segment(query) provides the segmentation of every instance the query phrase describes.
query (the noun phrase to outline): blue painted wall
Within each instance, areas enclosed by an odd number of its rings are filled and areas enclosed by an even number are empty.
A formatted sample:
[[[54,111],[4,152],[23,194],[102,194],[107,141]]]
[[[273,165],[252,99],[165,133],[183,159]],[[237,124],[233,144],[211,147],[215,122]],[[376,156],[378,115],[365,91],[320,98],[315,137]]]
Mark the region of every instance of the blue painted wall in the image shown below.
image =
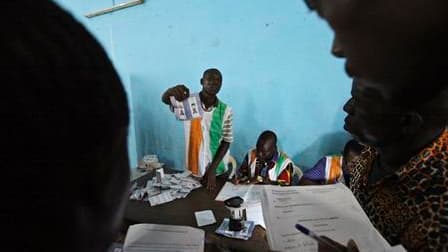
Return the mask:
[[[307,11],[302,1],[294,0],[275,1],[269,0],[246,1],[226,0],[150,0],[141,5],[91,19],[81,17],[87,12],[110,6],[120,1],[57,0],[76,15],[97,37],[105,47],[122,75],[126,76],[126,86],[132,103],[135,135],[135,156],[139,159],[145,154],[156,153],[162,161],[175,168],[182,169],[184,165],[184,146],[183,127],[160,101],[160,96],[165,89],[177,83],[185,83],[194,91],[199,91],[202,72],[209,67],[216,67],[223,72],[223,87],[219,95],[222,100],[232,106],[234,111],[234,142],[231,147],[232,154],[240,161],[247,150],[255,144],[258,134],[267,128],[277,132],[281,148],[291,156],[297,164],[307,167],[312,165],[324,154],[340,152],[348,136],[342,129],[344,114],[341,109],[349,94],[350,80],[344,75],[342,62],[330,56],[331,32],[325,23]]]

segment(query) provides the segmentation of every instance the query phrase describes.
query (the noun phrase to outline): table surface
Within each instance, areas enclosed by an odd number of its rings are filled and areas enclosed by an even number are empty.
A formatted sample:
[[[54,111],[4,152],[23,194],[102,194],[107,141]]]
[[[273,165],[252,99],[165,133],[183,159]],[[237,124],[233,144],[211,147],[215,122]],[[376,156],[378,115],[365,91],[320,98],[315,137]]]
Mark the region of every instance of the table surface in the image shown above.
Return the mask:
[[[129,200],[126,207],[123,225],[123,229],[127,229],[129,225],[140,223],[179,225],[197,227],[194,211],[212,210],[215,216],[217,223],[201,227],[206,233],[205,251],[219,251],[221,249],[225,251],[231,250],[232,251],[269,251],[265,230],[260,226],[257,225],[251,238],[247,241],[229,238],[218,235],[214,232],[222,222],[224,218],[228,218],[229,212],[225,207],[223,202],[215,201],[216,197],[227,179],[218,177],[216,181],[217,186],[215,190],[210,192],[204,187],[196,189],[190,192],[186,198],[176,200],[160,205],[151,207],[148,202]],[[150,173],[135,180],[139,186],[145,185],[147,180],[153,177],[154,173]]]

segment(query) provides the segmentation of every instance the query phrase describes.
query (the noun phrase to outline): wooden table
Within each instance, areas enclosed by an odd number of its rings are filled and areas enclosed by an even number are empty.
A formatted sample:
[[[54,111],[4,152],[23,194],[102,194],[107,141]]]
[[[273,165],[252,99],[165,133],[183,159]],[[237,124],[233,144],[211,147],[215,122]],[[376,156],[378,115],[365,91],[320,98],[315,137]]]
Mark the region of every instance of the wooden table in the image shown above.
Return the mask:
[[[251,238],[247,241],[229,238],[217,235],[214,232],[222,222],[224,218],[229,218],[229,212],[225,207],[223,202],[219,202],[214,200],[227,179],[224,178],[216,178],[217,185],[215,190],[210,192],[204,187],[193,190],[185,199],[178,199],[168,203],[152,207],[148,202],[129,200],[125,212],[122,230],[126,232],[128,226],[133,224],[144,223],[178,225],[183,225],[197,227],[194,212],[204,210],[212,210],[218,223],[201,227],[206,233],[205,251],[269,251],[265,231],[262,227],[257,225]],[[145,185],[147,180],[155,176],[151,173],[139,178],[135,181],[141,186]]]

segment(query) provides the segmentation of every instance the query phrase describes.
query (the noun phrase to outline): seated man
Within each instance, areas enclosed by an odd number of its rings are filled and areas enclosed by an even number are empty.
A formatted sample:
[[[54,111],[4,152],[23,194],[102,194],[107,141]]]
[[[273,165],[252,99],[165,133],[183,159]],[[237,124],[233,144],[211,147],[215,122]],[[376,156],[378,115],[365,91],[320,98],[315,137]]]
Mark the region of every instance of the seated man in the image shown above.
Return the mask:
[[[360,156],[354,160],[350,188],[373,224],[391,245],[402,244],[408,251],[448,251],[448,187],[448,131],[446,127],[448,106],[448,89],[436,95],[429,101],[421,101],[411,96],[405,96],[401,90],[391,94],[389,98],[384,96],[383,86],[375,86],[364,80],[355,78],[352,85],[352,98],[345,104],[344,109],[347,113],[344,128],[352,134],[354,138],[367,146],[362,152]],[[424,84],[420,88],[427,88]]]
[[[201,80],[202,89],[199,94],[200,99],[203,112],[202,116],[191,120],[184,121],[186,153],[186,167],[196,176],[203,177],[203,182],[207,184],[207,189],[214,190],[216,183],[216,176],[223,174],[227,171],[227,166],[229,153],[228,150],[233,140],[232,129],[232,112],[231,107],[219,100],[217,95],[221,89],[222,83],[222,76],[219,70],[212,68],[205,71]],[[168,89],[162,94],[162,100],[165,104],[170,105],[170,97],[174,97],[178,101],[184,100],[190,96],[189,89],[183,85],[178,85]]]
[[[310,169],[304,172],[304,174],[299,182],[300,185],[312,185],[333,184],[339,182],[344,183],[348,185],[351,172],[351,162],[356,156],[360,155],[363,148],[364,147],[354,140],[350,140],[344,145],[343,155],[332,155],[326,156],[322,158]]]
[[[264,131],[259,137],[255,148],[250,150],[246,155],[243,162],[240,167],[235,173],[233,180],[234,184],[243,183],[277,184],[284,185],[291,185],[293,177],[294,165],[293,163],[284,152],[278,151],[277,146],[277,138],[275,133],[271,131]]]

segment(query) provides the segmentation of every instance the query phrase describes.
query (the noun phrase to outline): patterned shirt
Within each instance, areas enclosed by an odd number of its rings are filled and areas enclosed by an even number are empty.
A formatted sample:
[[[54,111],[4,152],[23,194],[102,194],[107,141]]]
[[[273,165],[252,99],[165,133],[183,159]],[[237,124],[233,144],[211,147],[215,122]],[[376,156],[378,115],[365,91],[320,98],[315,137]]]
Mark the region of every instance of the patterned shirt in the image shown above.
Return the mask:
[[[391,245],[402,244],[408,251],[448,251],[448,133],[446,129],[436,140],[413,157],[396,172],[371,185],[368,184],[368,177],[377,154],[373,148],[367,147],[363,152],[360,157],[354,160],[355,163],[350,185],[352,191],[371,221],[381,234],[388,240]]]

